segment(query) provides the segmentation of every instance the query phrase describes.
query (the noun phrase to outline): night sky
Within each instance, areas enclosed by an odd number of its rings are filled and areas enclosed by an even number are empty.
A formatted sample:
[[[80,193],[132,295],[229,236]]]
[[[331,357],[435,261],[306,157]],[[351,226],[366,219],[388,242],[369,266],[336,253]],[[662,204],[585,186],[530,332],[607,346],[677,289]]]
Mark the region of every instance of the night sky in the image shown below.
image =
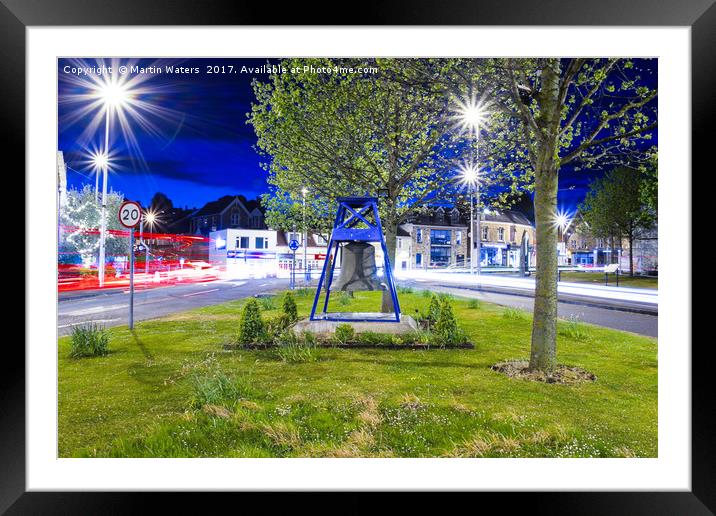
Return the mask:
[[[267,191],[266,172],[260,168],[261,158],[253,148],[256,141],[252,126],[245,124],[253,96],[251,81],[255,78],[266,81],[268,74],[240,73],[243,66],[255,68],[267,63],[267,59],[242,59],[132,60],[120,59],[115,65],[159,66],[163,69],[166,64],[198,69],[198,73],[160,74],[145,74],[136,98],[149,104],[163,106],[163,113],[142,112],[150,123],[149,127],[132,124],[139,153],[126,145],[118,123],[110,128],[111,148],[115,150],[112,162],[115,169],[110,175],[109,186],[146,206],[155,192],[164,192],[177,207],[197,207],[228,194],[242,194],[250,199]],[[103,145],[104,125],[93,131],[92,139],[81,137],[97,109],[78,120],[71,120],[78,109],[89,104],[88,99],[80,97],[91,83],[91,77],[65,73],[65,67],[98,66],[95,59],[70,60],[61,58],[58,62],[59,106],[58,149],[64,152],[68,168],[67,172],[68,186],[80,187],[84,183],[94,184],[94,176],[87,159],[87,150]],[[573,210],[584,196],[588,184],[595,174],[562,170],[560,180],[559,205]],[[207,74],[206,66],[234,66],[236,74]],[[652,79],[656,83],[656,65]]]

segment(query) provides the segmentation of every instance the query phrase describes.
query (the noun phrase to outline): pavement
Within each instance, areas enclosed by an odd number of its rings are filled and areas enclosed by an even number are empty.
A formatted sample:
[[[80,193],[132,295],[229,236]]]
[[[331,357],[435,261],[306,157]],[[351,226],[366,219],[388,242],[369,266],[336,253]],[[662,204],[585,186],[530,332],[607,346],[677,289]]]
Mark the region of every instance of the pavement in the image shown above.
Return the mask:
[[[135,290],[134,321],[141,321],[159,317],[173,313],[248,297],[257,294],[280,291],[288,288],[288,279],[266,279],[224,280]],[[559,316],[567,319],[572,318],[588,323],[654,337],[658,336],[658,305],[641,300],[639,296],[627,296],[628,299],[613,299],[603,296],[603,290],[598,290],[598,296],[582,295],[560,289],[558,308]],[[116,289],[60,293],[58,308],[58,332],[59,336],[70,334],[74,325],[92,321],[108,326],[126,325],[128,321],[128,288]],[[452,278],[400,278],[396,281],[399,285],[450,293],[457,296],[480,299],[486,302],[528,310],[533,310],[533,292],[512,286],[478,285],[463,280],[456,284]],[[654,291],[645,295],[656,296]]]

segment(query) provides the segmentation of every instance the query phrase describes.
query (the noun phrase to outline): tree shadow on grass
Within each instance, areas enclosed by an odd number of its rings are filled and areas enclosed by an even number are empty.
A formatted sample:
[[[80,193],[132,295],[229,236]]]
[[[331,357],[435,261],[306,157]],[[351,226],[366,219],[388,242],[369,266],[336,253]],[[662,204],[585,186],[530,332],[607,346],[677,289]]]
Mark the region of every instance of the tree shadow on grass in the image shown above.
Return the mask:
[[[132,337],[134,342],[143,354],[147,360],[153,360],[154,357],[143,342],[136,334],[135,330],[131,330]]]

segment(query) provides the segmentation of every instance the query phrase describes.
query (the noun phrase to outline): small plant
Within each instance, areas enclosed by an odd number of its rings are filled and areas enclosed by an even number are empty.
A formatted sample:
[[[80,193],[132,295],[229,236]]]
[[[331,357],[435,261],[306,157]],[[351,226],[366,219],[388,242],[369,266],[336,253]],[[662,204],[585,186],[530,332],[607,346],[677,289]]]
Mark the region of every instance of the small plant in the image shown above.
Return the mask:
[[[264,324],[265,324],[265,331],[268,338],[272,339],[276,337],[282,333],[291,326],[292,322],[286,314],[280,314],[280,315],[266,320]]]
[[[75,358],[94,356],[103,356],[108,354],[109,335],[104,327],[93,323],[89,323],[73,327],[71,338],[71,346],[70,357]]]
[[[522,310],[517,309],[510,307],[506,307],[503,311],[503,317],[514,320],[523,320],[527,319],[526,313]]]
[[[364,332],[359,334],[358,335],[358,340],[361,344],[373,346],[390,345],[392,344],[392,335],[388,334],[383,334],[375,332]]]
[[[311,362],[317,360],[318,356],[315,339],[314,335],[304,331],[300,336],[296,335],[292,330],[287,330],[277,338],[276,342],[278,346],[277,354],[284,362],[291,363]]]
[[[470,309],[478,309],[482,306],[480,300],[473,298],[468,301],[467,307]]]
[[[343,291],[342,290],[338,297],[338,301],[340,305],[345,306],[349,305],[352,301],[352,297],[350,293]]]
[[[314,292],[312,289],[303,287],[304,288],[299,288],[294,290],[295,293],[297,297],[310,297],[313,293]]]
[[[334,333],[333,338],[334,342],[340,345],[345,345],[355,339],[355,330],[351,325],[346,323],[342,323],[337,326]]]
[[[433,295],[431,291],[427,290],[422,290],[421,293],[422,297],[426,298],[430,298]]]
[[[414,290],[412,287],[408,286],[399,286],[398,285],[397,290],[399,293],[410,294],[414,292]]]
[[[276,307],[274,296],[257,296],[262,310],[267,311],[274,310]]]
[[[439,317],[435,325],[435,334],[440,342],[441,346],[450,345],[458,345],[464,340],[464,336],[458,325],[457,320],[453,311],[451,302],[447,299],[443,299],[441,303]]]
[[[192,392],[192,396],[190,405],[195,408],[200,408],[206,405],[229,405],[241,398],[241,391],[237,385],[218,367],[214,367],[202,374],[195,374],[191,376]]]
[[[283,311],[290,323],[295,323],[298,319],[297,306],[294,298],[291,292],[286,292],[283,301]]]
[[[584,324],[578,320],[577,316],[571,315],[569,320],[564,322],[560,323],[558,333],[576,340],[584,340],[588,338],[588,333]]]
[[[250,298],[243,308],[240,324],[238,339],[239,344],[253,344],[261,342],[266,336],[266,328],[261,316],[259,304],[255,298]]]

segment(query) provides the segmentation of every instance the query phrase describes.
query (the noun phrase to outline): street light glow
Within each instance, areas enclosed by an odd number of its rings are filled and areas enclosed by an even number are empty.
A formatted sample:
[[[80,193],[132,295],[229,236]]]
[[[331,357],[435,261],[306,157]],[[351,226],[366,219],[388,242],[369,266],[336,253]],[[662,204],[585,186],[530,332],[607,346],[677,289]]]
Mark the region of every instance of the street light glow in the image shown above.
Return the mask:
[[[460,181],[462,184],[468,186],[472,188],[479,184],[481,175],[479,167],[473,163],[464,162],[458,169]]]
[[[103,171],[109,168],[111,159],[109,155],[106,151],[100,150],[90,151],[89,153],[88,160],[92,167],[95,172]]]
[[[481,127],[485,126],[489,116],[489,103],[482,100],[478,100],[476,96],[473,95],[466,99],[462,99],[456,98],[454,101],[456,106],[454,118],[460,130],[464,132],[467,131],[477,135]]]
[[[304,187],[301,191],[303,196],[305,197],[307,195],[308,191],[308,189]]]
[[[126,85],[115,81],[111,81],[104,84],[98,88],[98,95],[103,101],[108,108],[120,109],[128,103],[130,99],[130,93]]]
[[[568,228],[572,221],[572,215],[567,212],[563,210],[559,210],[555,215],[554,224],[555,227],[560,229],[564,232]]]
[[[144,212],[144,221],[147,226],[151,228],[153,228],[154,224],[159,222],[160,216],[159,218],[159,214],[149,209],[145,211]]]

